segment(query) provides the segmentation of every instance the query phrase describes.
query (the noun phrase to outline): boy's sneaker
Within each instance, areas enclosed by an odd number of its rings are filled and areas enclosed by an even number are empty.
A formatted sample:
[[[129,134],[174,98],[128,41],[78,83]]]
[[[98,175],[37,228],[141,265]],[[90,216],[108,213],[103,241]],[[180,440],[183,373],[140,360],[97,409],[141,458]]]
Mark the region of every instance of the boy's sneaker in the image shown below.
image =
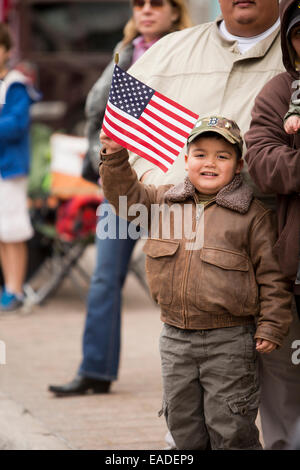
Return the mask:
[[[9,292],[4,289],[3,289],[0,301],[0,310],[3,311],[12,311],[16,310],[22,306],[23,306],[23,302],[24,298],[23,296],[19,296],[15,294]]]

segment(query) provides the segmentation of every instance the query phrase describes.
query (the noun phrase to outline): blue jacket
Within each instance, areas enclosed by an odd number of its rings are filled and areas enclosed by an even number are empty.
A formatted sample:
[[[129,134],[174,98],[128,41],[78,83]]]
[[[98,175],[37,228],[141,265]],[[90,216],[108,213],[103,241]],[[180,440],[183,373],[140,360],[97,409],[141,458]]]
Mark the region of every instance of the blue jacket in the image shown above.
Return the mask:
[[[31,92],[33,88],[27,84],[24,76],[23,80],[20,73],[18,78],[15,73],[12,78],[17,78],[17,81],[11,80],[7,84],[1,85],[7,87],[4,97],[2,93],[2,101],[4,103],[0,111],[0,174],[3,179],[7,179],[27,175],[29,171],[30,159],[29,131],[30,123],[30,105],[37,99],[34,95],[30,96]],[[13,71],[9,73],[12,75]]]

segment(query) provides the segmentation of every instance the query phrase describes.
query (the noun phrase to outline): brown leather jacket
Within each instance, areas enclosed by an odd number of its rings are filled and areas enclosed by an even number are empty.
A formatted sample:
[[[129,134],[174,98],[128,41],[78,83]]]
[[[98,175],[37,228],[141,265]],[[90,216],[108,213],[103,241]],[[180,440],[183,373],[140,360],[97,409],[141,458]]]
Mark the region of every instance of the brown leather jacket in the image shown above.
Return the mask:
[[[162,204],[165,209],[159,219],[159,231],[154,238],[148,238],[144,247],[146,255],[146,270],[151,291],[155,301],[160,304],[162,321],[176,327],[188,329],[208,329],[241,325],[253,322],[257,316],[257,327],[256,336],[272,341],[280,346],[291,322],[291,294],[289,290],[290,285],[281,274],[277,261],[272,252],[276,236],[271,211],[266,209],[259,201],[253,198],[252,191],[239,175],[216,195],[216,199],[207,204],[202,215],[195,201],[195,189],[188,179],[176,186],[170,185],[156,187],[152,185],[146,186],[139,182],[134,171],[129,165],[127,150],[109,155],[102,155],[102,163],[100,171],[105,196],[119,213],[119,196],[127,196],[127,208],[135,204],[141,204],[147,208],[147,222],[144,216],[144,226],[151,222],[151,204]],[[195,232],[201,227],[204,213],[204,246],[199,249],[189,249],[190,233]],[[166,227],[168,213],[175,204],[177,208],[177,216],[171,217],[170,236],[163,238],[162,232]],[[184,206],[189,206],[191,217],[187,224],[183,216],[179,218],[178,213],[183,213]],[[126,218],[133,220],[137,215]]]

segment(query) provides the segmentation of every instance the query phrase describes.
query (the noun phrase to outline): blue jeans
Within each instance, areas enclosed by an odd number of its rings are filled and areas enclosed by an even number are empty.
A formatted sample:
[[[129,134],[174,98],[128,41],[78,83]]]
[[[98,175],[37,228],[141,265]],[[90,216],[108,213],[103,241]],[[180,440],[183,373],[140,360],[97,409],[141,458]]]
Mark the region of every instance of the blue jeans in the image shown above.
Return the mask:
[[[101,239],[96,235],[96,245],[97,257],[95,270],[92,277],[87,302],[87,314],[83,338],[83,359],[78,372],[82,376],[111,381],[117,379],[120,353],[121,313],[121,291],[127,274],[130,258],[136,241],[128,236],[125,240],[119,238],[119,227],[127,231],[128,222],[115,216],[110,207],[105,201],[102,205],[106,212],[106,220],[116,228],[115,233],[111,233],[112,238]],[[103,235],[104,229],[99,230],[99,222],[97,234]],[[99,221],[104,220],[103,211]]]

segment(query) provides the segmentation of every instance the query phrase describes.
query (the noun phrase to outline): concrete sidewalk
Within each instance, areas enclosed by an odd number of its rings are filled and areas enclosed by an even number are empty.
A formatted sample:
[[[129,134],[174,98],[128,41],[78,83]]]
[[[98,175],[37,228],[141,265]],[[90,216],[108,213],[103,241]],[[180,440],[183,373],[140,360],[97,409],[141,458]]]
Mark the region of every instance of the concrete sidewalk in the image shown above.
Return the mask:
[[[111,393],[106,395],[94,395],[64,398],[56,398],[46,390],[49,383],[64,383],[74,377],[81,358],[81,344],[85,315],[85,306],[75,292],[69,281],[65,281],[57,293],[43,307],[36,307],[27,314],[6,314],[0,316],[0,340],[6,343],[6,365],[0,365],[0,449],[66,449],[144,450],[163,449],[166,445],[164,439],[166,432],[164,418],[158,418],[157,412],[161,407],[161,384],[158,340],[161,327],[158,309],[143,290],[134,276],[129,274],[124,290],[122,340],[122,355],[119,380],[113,384]],[[93,258],[93,250],[88,255]]]

